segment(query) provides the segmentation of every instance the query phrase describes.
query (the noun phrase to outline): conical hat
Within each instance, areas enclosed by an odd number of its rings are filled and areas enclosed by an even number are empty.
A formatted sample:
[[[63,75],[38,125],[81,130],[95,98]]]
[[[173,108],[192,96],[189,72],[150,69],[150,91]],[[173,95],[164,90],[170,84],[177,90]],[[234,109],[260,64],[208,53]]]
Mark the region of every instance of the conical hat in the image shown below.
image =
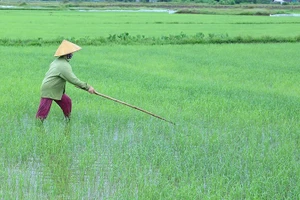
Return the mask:
[[[54,56],[59,56],[57,57],[65,55],[78,51],[82,49],[81,47],[73,43],[66,40],[63,40],[62,42],[55,53]]]

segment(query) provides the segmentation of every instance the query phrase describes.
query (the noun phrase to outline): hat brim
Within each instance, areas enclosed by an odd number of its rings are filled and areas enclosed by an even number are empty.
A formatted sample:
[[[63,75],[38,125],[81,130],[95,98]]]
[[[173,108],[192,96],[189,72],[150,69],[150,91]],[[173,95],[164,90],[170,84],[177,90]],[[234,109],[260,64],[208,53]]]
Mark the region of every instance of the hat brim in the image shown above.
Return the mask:
[[[54,55],[56,57],[64,56],[65,55],[76,52],[82,49],[81,47],[73,43],[66,40],[63,40],[62,42],[56,51]]]

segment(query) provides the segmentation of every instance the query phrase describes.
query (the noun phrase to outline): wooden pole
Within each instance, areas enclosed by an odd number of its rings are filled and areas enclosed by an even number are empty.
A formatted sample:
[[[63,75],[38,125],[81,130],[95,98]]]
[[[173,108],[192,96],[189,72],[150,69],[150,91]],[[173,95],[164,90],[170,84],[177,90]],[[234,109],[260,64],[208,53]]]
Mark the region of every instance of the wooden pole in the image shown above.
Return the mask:
[[[142,109],[135,106],[131,105],[127,103],[116,99],[106,95],[99,93],[95,91],[95,94],[102,97],[116,102],[127,106],[140,111],[150,115],[157,118],[165,121],[174,125],[175,125],[175,123],[165,119],[148,111]]]

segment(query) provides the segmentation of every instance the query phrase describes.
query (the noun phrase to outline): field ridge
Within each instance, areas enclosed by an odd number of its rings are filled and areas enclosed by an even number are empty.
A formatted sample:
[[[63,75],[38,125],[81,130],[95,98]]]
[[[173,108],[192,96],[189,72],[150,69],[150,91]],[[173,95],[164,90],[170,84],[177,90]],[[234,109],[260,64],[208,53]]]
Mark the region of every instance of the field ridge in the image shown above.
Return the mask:
[[[109,45],[172,45],[172,44],[176,45],[181,44],[181,45],[188,44],[217,44],[230,43],[234,44],[253,43],[296,43],[300,42],[300,35],[287,37],[263,36],[258,37],[244,36],[239,36],[231,37],[227,34],[211,34],[205,35],[202,33],[197,33],[194,35],[188,35],[183,33],[176,35],[172,35],[157,37],[148,37],[144,35],[139,35],[133,36],[126,32],[119,34],[111,34],[107,37],[99,36],[101,37],[84,37],[78,38],[72,37],[70,38],[58,37],[54,39],[45,39],[41,38],[31,39],[12,39],[4,38],[0,39],[0,46],[36,46],[55,45],[59,44],[64,39],[68,39],[82,45],[90,45],[94,46]]]

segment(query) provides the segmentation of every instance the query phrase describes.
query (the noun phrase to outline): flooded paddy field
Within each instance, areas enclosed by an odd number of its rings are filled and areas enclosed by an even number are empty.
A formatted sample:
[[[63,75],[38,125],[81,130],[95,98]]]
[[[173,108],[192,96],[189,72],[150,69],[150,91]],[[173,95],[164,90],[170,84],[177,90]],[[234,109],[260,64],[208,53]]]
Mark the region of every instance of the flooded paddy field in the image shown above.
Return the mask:
[[[299,81],[298,43],[279,43],[171,45],[87,45],[83,43],[81,51],[75,53],[70,63],[77,76],[94,86],[97,91],[137,106],[175,122],[176,126],[95,95],[91,95],[67,83],[66,93],[74,100],[71,122],[65,122],[60,108],[54,102],[45,124],[39,124],[35,117],[40,98],[40,85],[57,48],[56,44],[33,46],[5,45],[0,48],[1,78],[0,122],[0,199],[223,199],[298,199],[300,189],[299,178],[299,102],[300,98]],[[279,34],[267,30],[269,26],[277,24],[279,32],[288,24],[292,29],[298,26],[294,18],[247,18],[224,17],[215,22],[213,16],[186,16],[164,13],[147,13],[115,14],[128,17],[114,21],[112,14],[80,12],[51,12],[45,11],[33,12],[27,20],[23,19],[27,12],[9,11],[10,21],[5,22],[7,28],[1,32],[0,38],[18,38],[22,39],[42,37],[46,40],[64,35],[70,38],[95,37],[99,34],[123,32],[122,27],[133,32],[132,26],[139,25],[142,34],[155,35],[170,33],[156,31],[152,25],[169,25],[173,28],[180,24],[190,24],[190,34],[197,33],[200,25],[216,25],[215,32],[231,23],[235,25],[254,23],[266,27],[264,35]],[[77,29],[75,22],[84,25],[83,15],[87,16],[85,31]],[[23,31],[15,34],[15,26],[8,26],[13,20]],[[56,16],[65,17],[66,27],[56,21]],[[106,23],[107,28],[117,24],[119,29],[102,30]],[[296,36],[298,32],[289,32],[290,35]],[[45,19],[49,20],[47,24],[40,23]],[[107,16],[105,20],[98,16]]]

